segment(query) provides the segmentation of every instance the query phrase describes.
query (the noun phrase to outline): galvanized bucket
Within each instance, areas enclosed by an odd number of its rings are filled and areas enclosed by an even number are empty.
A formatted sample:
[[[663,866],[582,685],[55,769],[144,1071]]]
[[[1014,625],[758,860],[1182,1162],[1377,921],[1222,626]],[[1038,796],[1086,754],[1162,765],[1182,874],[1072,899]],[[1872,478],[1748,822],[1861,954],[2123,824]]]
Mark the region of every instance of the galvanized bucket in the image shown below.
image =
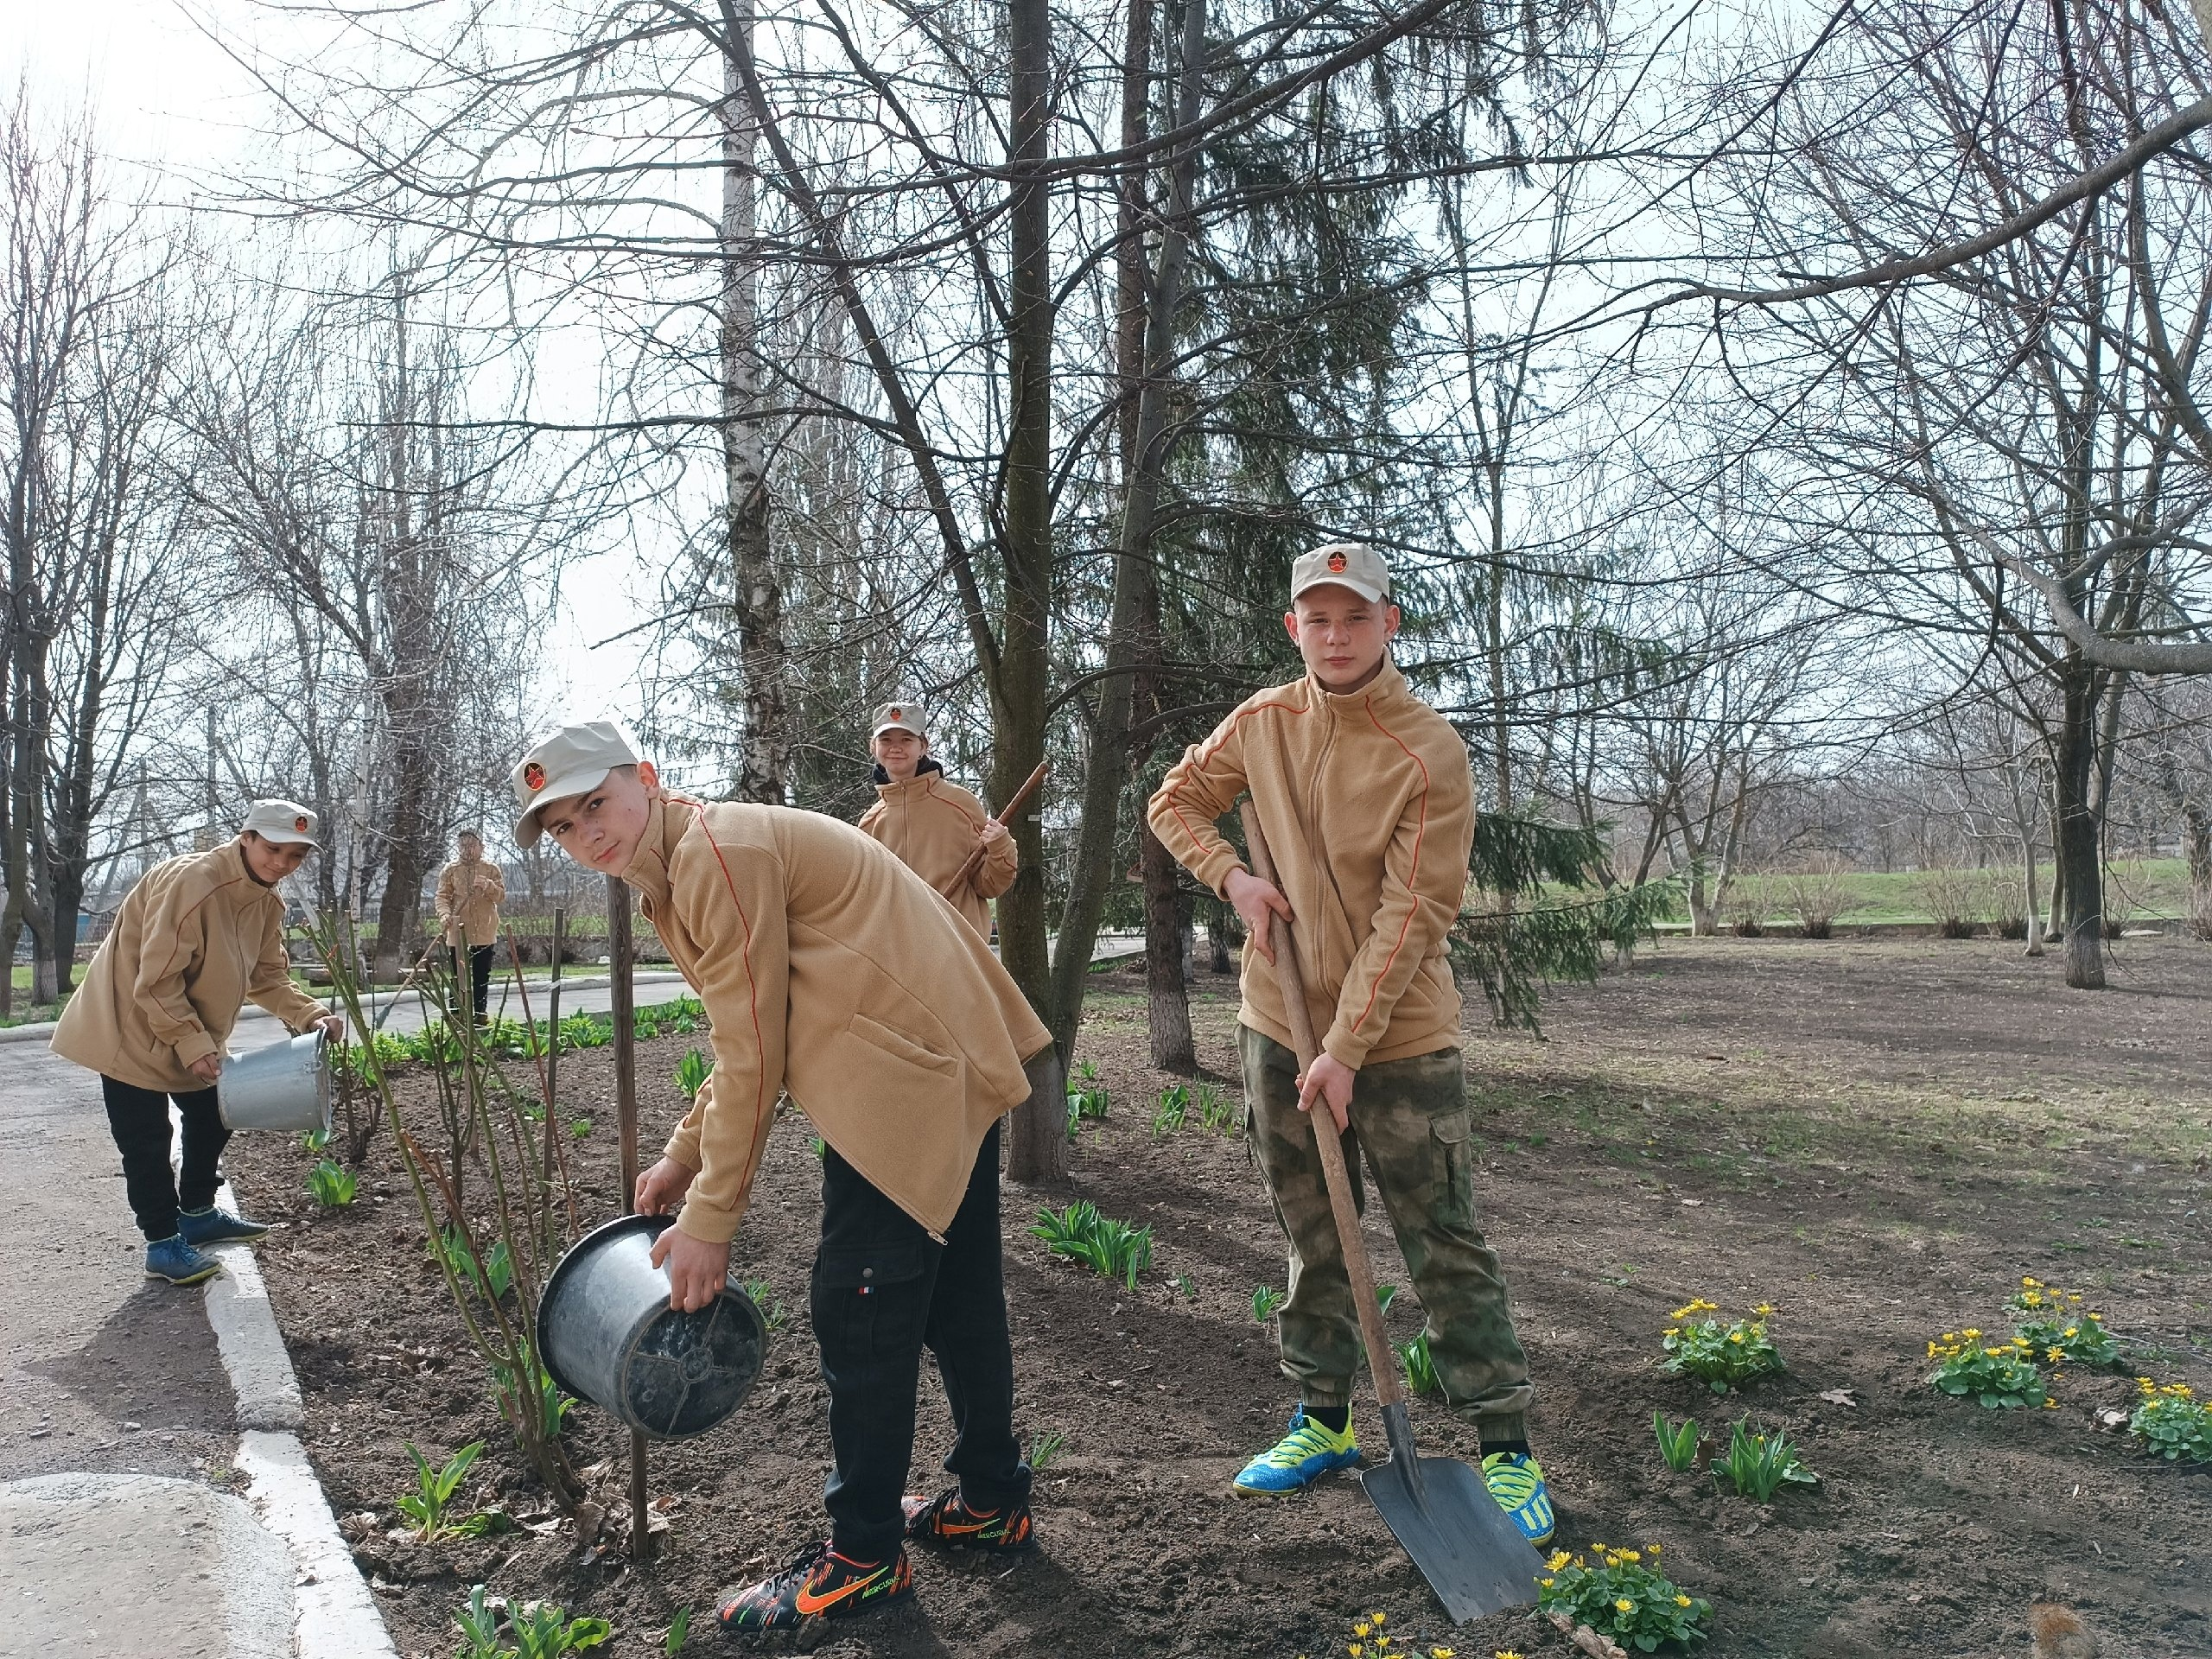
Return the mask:
[[[222,1062],[218,1085],[218,1109],[223,1124],[231,1130],[328,1131],[332,1123],[332,1083],[326,1036],[318,1031],[240,1055],[227,1055]]]
[[[556,1266],[541,1297],[537,1317],[537,1342],[547,1371],[563,1390],[589,1401],[654,1440],[681,1439],[702,1433],[727,1420],[749,1392],[763,1368],[768,1332],[760,1312],[733,1276],[709,1307],[689,1313],[671,1310],[669,1277],[649,1262],[653,1241],[672,1223],[669,1217],[632,1215],[606,1224],[581,1238]]]

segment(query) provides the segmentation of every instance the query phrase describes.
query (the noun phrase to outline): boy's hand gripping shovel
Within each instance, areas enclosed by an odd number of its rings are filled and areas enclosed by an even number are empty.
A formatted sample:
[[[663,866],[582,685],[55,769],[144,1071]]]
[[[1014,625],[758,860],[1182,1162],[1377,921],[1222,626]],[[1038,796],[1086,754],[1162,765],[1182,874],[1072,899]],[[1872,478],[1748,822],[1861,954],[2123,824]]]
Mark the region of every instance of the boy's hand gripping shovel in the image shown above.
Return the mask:
[[[1490,1491],[1481,1473],[1459,1459],[1418,1456],[1394,1352],[1386,1338],[1335,1120],[1324,1100],[1309,1112],[1389,1443],[1389,1462],[1361,1470],[1362,1487],[1456,1624],[1534,1603],[1541,1557]],[[1275,970],[1302,1075],[1319,1053],[1289,925],[1280,915],[1270,915]],[[1280,887],[1256,812],[1248,798],[1241,811],[1255,874]]]

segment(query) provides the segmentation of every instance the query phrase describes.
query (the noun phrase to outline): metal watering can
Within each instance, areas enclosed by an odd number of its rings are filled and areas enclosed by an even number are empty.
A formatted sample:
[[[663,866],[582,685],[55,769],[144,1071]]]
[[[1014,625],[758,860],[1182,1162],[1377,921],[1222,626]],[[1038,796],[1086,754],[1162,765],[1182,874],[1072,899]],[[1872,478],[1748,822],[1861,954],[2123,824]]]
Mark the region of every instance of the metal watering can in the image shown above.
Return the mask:
[[[332,1080],[326,1036],[318,1031],[243,1054],[226,1055],[222,1062],[217,1087],[219,1116],[229,1130],[328,1131],[332,1125]]]
[[[591,1401],[633,1429],[658,1440],[689,1438],[713,1428],[732,1414],[754,1385],[764,1365],[768,1333],[765,1319],[734,1276],[708,1308],[687,1313],[671,1310],[670,1280],[649,1258],[653,1242],[672,1222],[667,1216],[630,1215],[606,1224],[581,1238],[555,1267],[540,1299],[537,1324],[538,1349],[552,1380],[566,1393]]]

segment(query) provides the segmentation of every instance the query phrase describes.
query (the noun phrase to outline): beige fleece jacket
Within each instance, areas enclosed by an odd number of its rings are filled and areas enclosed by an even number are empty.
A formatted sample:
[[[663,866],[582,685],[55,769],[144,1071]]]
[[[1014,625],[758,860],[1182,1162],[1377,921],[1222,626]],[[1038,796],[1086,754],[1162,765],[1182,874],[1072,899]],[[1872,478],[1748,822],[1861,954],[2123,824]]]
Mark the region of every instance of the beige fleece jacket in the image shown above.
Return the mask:
[[[1176,858],[1217,893],[1243,861],[1214,825],[1249,790],[1294,916],[1294,934],[1313,1022],[1325,1052],[1351,1068],[1436,1052],[1459,1043],[1460,1000],[1444,944],[1464,899],[1475,816],[1468,752],[1452,725],[1415,696],[1388,660],[1376,678],[1355,694],[1331,695],[1309,677],[1252,696],[1171,769],[1147,807],[1150,826]],[[1248,942],[1243,965],[1240,1021],[1285,1045],[1292,1044],[1274,970]]]
[[[888,848],[930,886],[944,895],[982,936],[988,939],[993,924],[988,901],[1007,890],[1018,872],[1018,852],[1010,836],[995,844],[968,881],[954,893],[947,889],[974,848],[988,815],[976,796],[931,770],[906,782],[877,785],[879,798],[857,822],[861,831]]]
[[[463,941],[471,947],[497,944],[499,927],[498,908],[505,898],[503,873],[493,861],[480,857],[473,861],[456,857],[441,871],[435,894],[435,912],[440,922],[440,938],[448,938],[457,918]]]
[[[293,984],[282,936],[284,906],[280,895],[251,877],[237,842],[172,859],[151,869],[125,896],[109,933],[67,1005],[50,1043],[53,1052],[88,1069],[146,1089],[179,1094],[210,1086],[188,1068],[198,1058],[223,1053],[243,1002],[249,999],[282,1020],[296,1034],[326,1010]]]
[[[707,804],[674,796],[654,801],[647,830],[623,879],[643,894],[644,907],[678,969],[703,1001],[712,1029],[714,1071],[666,1145],[666,1154],[697,1173],[677,1224],[703,1242],[727,1243],[741,1224],[779,1094],[786,1091],[831,1147],[924,1227],[940,1236],[956,1214],[982,1141],[995,1120],[1028,1096],[1024,1060],[1049,1045],[1050,1035],[982,940],[890,852],[847,823],[806,810],[747,804]]]

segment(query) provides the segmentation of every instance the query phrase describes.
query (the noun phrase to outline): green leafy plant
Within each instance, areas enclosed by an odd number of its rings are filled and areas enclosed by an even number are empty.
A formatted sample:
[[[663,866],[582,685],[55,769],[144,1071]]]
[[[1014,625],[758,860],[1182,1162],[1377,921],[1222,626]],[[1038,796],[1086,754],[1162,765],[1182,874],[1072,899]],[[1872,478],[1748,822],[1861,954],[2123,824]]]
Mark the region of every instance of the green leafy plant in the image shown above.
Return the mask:
[[[2020,1289],[2006,1305],[2015,1314],[2014,1333],[2048,1363],[2071,1362],[2101,1369],[2117,1369],[2123,1362],[2119,1348],[2104,1327],[2101,1313],[2082,1306],[2083,1295],[2024,1274]]]
[[[327,1209],[346,1206],[353,1202],[358,1192],[358,1178],[340,1165],[326,1156],[309,1170],[307,1185],[319,1204]]]
[[[500,1643],[501,1611],[487,1605],[485,1585],[474,1586],[467,1603],[454,1616],[465,1642],[455,1659],[512,1659],[515,1650]]]
[[[584,1616],[570,1618],[561,1607],[540,1603],[510,1617],[510,1627],[517,1642],[516,1659],[552,1659],[599,1647],[612,1638],[613,1626],[604,1618]]]
[[[1030,1234],[1043,1240],[1052,1254],[1086,1265],[1103,1276],[1122,1281],[1133,1290],[1139,1273],[1152,1264],[1152,1227],[1133,1228],[1128,1224],[1101,1214],[1089,1200],[1076,1200],[1060,1212],[1041,1207]]]
[[[1179,1293],[1185,1301],[1194,1300],[1197,1294],[1195,1283],[1186,1273],[1177,1274],[1174,1282]]]
[[[331,1141],[331,1131],[327,1128],[318,1128],[306,1133],[301,1136],[302,1149],[310,1154],[321,1154],[327,1151]]]
[[[613,1040],[611,1024],[588,1012],[579,1012],[563,1018],[560,1025],[560,1037],[563,1046],[574,1050],[586,1050],[607,1046]]]
[[[574,1138],[581,1139],[588,1137],[593,1130],[593,1120],[588,1117],[581,1117],[572,1121],[569,1126],[570,1133]]]
[[[429,1254],[455,1276],[482,1294],[495,1299],[505,1295],[513,1284],[512,1256],[505,1240],[495,1243],[485,1263],[480,1264],[465,1234],[457,1224],[449,1223],[432,1239]]]
[[[818,1135],[810,1138],[810,1151],[817,1161],[820,1162],[824,1160],[827,1148],[825,1141]]]
[[[683,1649],[688,1640],[692,1611],[687,1608],[679,1611],[669,1626],[664,1639],[664,1653],[671,1659]]]
[[[1188,1084],[1179,1082],[1162,1090],[1150,1126],[1154,1139],[1160,1139],[1185,1127],[1191,1103],[1191,1093]]]
[[[1586,1557],[1557,1550],[1548,1560],[1538,1580],[1538,1611],[1560,1615],[1572,1627],[1583,1624],[1621,1644],[1647,1654],[1672,1641],[1688,1648],[1709,1638],[1710,1603],[1687,1594],[1658,1572],[1656,1561],[1661,1548],[1654,1543],[1643,1550],[1593,1548],[1594,1567]],[[1653,1559],[1651,1567],[1643,1564],[1646,1554]]]
[[[1713,1393],[1723,1394],[1763,1376],[1784,1371],[1787,1366],[1768,1332],[1766,1321],[1773,1310],[1764,1304],[1742,1319],[1723,1321],[1718,1306],[1698,1298],[1670,1315],[1677,1323],[1665,1331],[1662,1345],[1669,1356],[1666,1370],[1703,1381]]]
[[[1255,1323],[1264,1325],[1272,1319],[1287,1300],[1287,1294],[1272,1287],[1262,1285],[1254,1288],[1250,1302],[1252,1315]]]
[[[745,1293],[760,1310],[766,1327],[772,1332],[780,1330],[787,1321],[788,1314],[784,1304],[774,1297],[771,1283],[764,1278],[753,1278],[744,1283]]]
[[[433,1020],[426,1023],[410,1042],[413,1058],[442,1067],[457,1065],[463,1057],[465,1039],[450,1022],[442,1020]]]
[[[1067,1445],[1066,1436],[1057,1430],[1046,1430],[1033,1437],[1027,1455],[1027,1461],[1033,1471],[1042,1471],[1056,1460]]]
[[[1387,1316],[1399,1292],[1399,1287],[1393,1284],[1385,1283],[1376,1286],[1376,1296],[1380,1311]]]
[[[2150,1452],[2174,1462],[2212,1463],[2212,1408],[2196,1400],[2190,1386],[2182,1383],[2157,1384],[2150,1377],[2138,1377],[2139,1400],[2129,1420],[2128,1429]]]
[[[1217,1085],[1203,1082],[1199,1086],[1196,1102],[1203,1127],[1210,1133],[1231,1134],[1237,1126],[1234,1104]]]
[[[1985,1408],[2008,1408],[2050,1403],[2045,1382],[2033,1363],[2028,1344],[2018,1337],[1986,1347],[1980,1329],[1970,1327],[1960,1332],[1948,1332],[1928,1344],[1928,1355],[1939,1362],[1928,1381],[1942,1392],[1955,1396],[1974,1398]]]
[[[1075,1135],[1080,1122],[1085,1119],[1104,1120],[1108,1115],[1109,1097],[1107,1089],[1096,1086],[1098,1073],[1093,1062],[1084,1060],[1069,1078],[1066,1085],[1068,1132],[1071,1140]]]
[[[1818,1484],[1818,1478],[1804,1466],[1796,1446],[1778,1432],[1771,1435],[1752,1433],[1748,1416],[1732,1425],[1727,1453],[1713,1460],[1714,1478],[1732,1482],[1739,1494],[1765,1503],[1785,1484]]]
[[[1407,1343],[1391,1344],[1397,1357],[1408,1393],[1417,1395],[1442,1394],[1442,1386],[1432,1357],[1427,1333],[1424,1331]]]
[[[543,1365],[531,1365],[537,1421],[548,1426],[557,1433],[575,1402],[561,1391]],[[492,1367],[493,1401],[512,1422],[528,1395],[518,1387],[514,1368],[496,1363]]]
[[[674,1082],[687,1102],[694,1100],[711,1073],[713,1062],[702,1051],[694,1048],[688,1051],[678,1063],[674,1074]]]
[[[468,1470],[485,1448],[481,1440],[463,1446],[441,1467],[434,1469],[410,1441],[405,1446],[418,1470],[416,1491],[398,1497],[397,1507],[414,1522],[419,1537],[427,1543],[455,1534],[446,1514]]]
[[[1694,1418],[1685,1419],[1679,1426],[1670,1426],[1662,1412],[1654,1410],[1651,1425],[1662,1458],[1670,1471],[1678,1473],[1688,1471],[1694,1463],[1699,1440],[1698,1425]]]

